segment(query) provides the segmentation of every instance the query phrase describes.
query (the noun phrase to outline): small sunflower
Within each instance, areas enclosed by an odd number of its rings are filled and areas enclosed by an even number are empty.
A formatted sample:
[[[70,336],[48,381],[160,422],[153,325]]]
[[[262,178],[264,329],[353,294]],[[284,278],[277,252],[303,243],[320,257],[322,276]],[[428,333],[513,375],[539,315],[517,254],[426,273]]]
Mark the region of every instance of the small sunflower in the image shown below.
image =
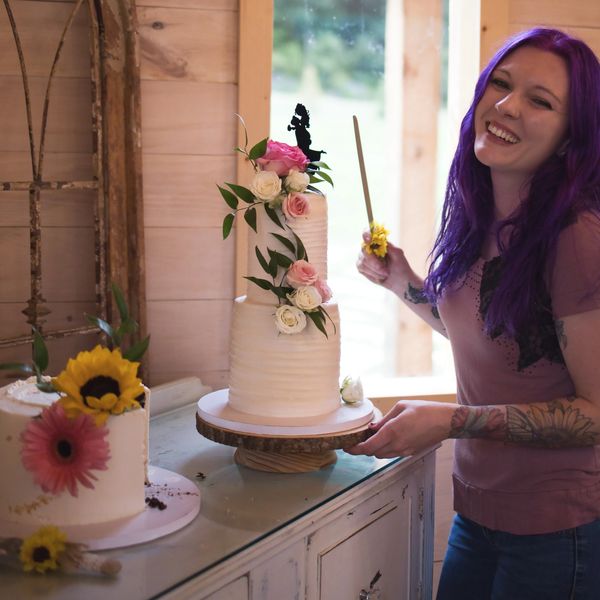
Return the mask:
[[[51,379],[55,388],[66,395],[59,400],[68,416],[73,417],[81,413],[93,415],[97,425],[104,424],[110,413],[117,415],[129,410],[140,408],[138,397],[143,398],[144,389],[141,381],[137,376],[139,363],[130,361],[123,358],[119,349],[111,350],[97,345],[91,352],[85,351],[79,353],[75,359],[69,359],[65,370],[60,373],[58,377]]]
[[[370,225],[371,242],[367,243],[363,243],[363,247],[368,254],[374,254],[377,256],[382,258],[386,256],[387,252],[387,236],[389,235],[389,231],[382,225],[374,221]]]
[[[59,566],[57,561],[65,550],[65,546],[67,539],[65,534],[57,528],[53,526],[46,526],[41,528],[29,537],[24,539],[20,549],[19,555],[25,571],[34,571],[42,573],[48,570],[56,570]]]

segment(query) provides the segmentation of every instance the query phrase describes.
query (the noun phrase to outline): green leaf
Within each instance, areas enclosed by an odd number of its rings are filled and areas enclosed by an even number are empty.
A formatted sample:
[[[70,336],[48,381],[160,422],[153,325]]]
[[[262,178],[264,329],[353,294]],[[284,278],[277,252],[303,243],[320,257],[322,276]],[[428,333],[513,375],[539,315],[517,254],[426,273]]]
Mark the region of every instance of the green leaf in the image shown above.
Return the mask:
[[[265,258],[258,247],[257,245],[255,248],[255,253],[259,262],[260,266],[262,267],[264,271],[270,274],[269,270],[269,266]]]
[[[334,187],[334,185],[332,179],[329,174],[322,172],[319,173],[319,174],[321,178],[331,184],[332,187]]]
[[[132,333],[138,330],[138,323],[129,316],[125,321],[122,322],[118,329],[118,334],[122,336],[122,335]]]
[[[118,345],[115,339],[115,331],[109,323],[98,317],[86,314],[85,316],[89,322],[96,326],[108,336],[112,340]]]
[[[265,202],[264,207],[265,211],[268,217],[280,228],[285,230],[285,227],[283,226],[275,209],[270,208]]]
[[[296,241],[297,250],[296,252],[296,256],[297,260],[304,260],[309,261],[308,256],[305,248],[301,240],[297,235],[295,232],[292,232]]]
[[[321,305],[318,310],[320,311],[328,318],[332,325],[334,330],[334,333],[337,333],[337,328],[334,322],[324,307]]]
[[[312,191],[312,192],[323,196],[324,195],[322,191],[314,186],[308,185],[306,189]]]
[[[245,143],[244,148],[247,148],[248,142],[248,137],[246,125],[244,119],[239,114],[235,113],[235,114],[238,118],[241,124],[244,131],[245,137]],[[245,150],[244,153],[246,153]]]
[[[248,188],[234,184],[230,183],[226,183],[227,186],[241,199],[245,202],[249,204],[253,204],[256,200],[255,196],[252,193]]]
[[[217,186],[223,198],[230,208],[237,209],[239,203],[237,197],[230,191],[218,185]]]
[[[311,319],[311,320],[320,331],[324,334],[327,339],[329,337],[325,328],[325,321],[324,317],[321,312],[317,311],[312,312],[306,312],[307,317]]]
[[[274,237],[293,253],[295,257],[296,251],[296,249],[292,241],[287,238],[286,237],[276,233],[271,233]]]
[[[253,230],[257,233],[256,216],[256,207],[249,207],[244,213],[244,219]]]
[[[331,170],[331,169],[325,162],[319,161],[318,161],[310,163],[312,167],[313,166],[316,167],[319,169],[324,169]]]
[[[265,155],[267,148],[268,137],[255,144],[252,148],[249,153],[249,157],[252,161]]]
[[[130,361],[139,361],[144,354],[148,348],[150,340],[150,336],[147,337],[133,345],[126,351],[121,355],[126,359]]]
[[[274,287],[273,286],[269,281],[262,279],[250,276],[245,276],[244,278],[252,282],[261,288],[265,290],[270,290]]]
[[[112,281],[111,286],[113,295],[115,299],[119,313],[121,322],[125,322],[129,320],[129,314],[127,305],[122,291],[118,284]]]
[[[43,339],[41,335],[38,330],[34,328],[33,351],[33,362],[40,370],[42,372],[46,369],[48,365],[49,359],[47,348]]]
[[[31,365],[24,363],[0,363],[0,370],[15,371],[25,374],[31,375],[35,371]]]
[[[274,286],[272,290],[276,295],[279,298],[283,300],[288,300],[287,295],[292,293],[293,292],[293,288],[285,286],[282,286],[278,287]]]
[[[41,391],[45,393],[53,393],[58,392],[50,381],[39,381],[37,382],[36,383],[36,387]]]
[[[269,273],[274,280],[277,275],[278,269],[278,266],[277,261],[275,257],[271,255],[272,250],[269,250],[269,255],[270,253],[271,258],[269,262]]]
[[[292,265],[294,261],[288,257],[278,252],[272,250],[268,250],[272,260],[273,258],[278,265],[286,269]]]
[[[226,239],[230,233],[232,228],[233,223],[235,218],[235,214],[231,213],[228,213],[230,214],[226,215],[223,221],[222,229],[223,235],[223,239]]]
[[[312,174],[311,174],[309,179],[310,183],[319,183],[323,181],[319,176]]]

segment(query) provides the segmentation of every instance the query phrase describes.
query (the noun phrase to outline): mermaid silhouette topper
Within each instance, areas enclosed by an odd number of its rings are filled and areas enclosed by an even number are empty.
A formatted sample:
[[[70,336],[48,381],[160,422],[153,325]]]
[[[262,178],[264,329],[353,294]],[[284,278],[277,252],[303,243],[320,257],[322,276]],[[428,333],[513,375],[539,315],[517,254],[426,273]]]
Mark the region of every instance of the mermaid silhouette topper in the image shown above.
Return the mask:
[[[303,152],[311,163],[320,160],[321,154],[327,153],[322,150],[319,151],[310,149],[311,137],[308,131],[310,124],[310,117],[308,111],[303,104],[298,103],[295,108],[295,113],[287,127],[288,132],[294,130],[298,146]]]

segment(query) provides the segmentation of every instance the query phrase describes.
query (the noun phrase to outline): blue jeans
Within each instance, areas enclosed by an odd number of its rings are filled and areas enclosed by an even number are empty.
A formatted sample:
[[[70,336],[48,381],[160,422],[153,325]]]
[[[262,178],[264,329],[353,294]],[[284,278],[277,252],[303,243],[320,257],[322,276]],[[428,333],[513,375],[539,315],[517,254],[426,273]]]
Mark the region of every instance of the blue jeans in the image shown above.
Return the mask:
[[[571,529],[541,535],[518,535],[488,529],[456,514],[449,538],[447,552],[443,565],[436,600],[600,600],[600,520]]]

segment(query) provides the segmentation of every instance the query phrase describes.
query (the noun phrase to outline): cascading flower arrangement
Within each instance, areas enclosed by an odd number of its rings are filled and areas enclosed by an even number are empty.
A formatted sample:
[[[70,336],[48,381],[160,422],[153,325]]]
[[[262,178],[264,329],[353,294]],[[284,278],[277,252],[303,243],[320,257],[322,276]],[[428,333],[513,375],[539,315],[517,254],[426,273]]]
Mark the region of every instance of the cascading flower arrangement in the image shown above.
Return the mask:
[[[38,388],[43,392],[56,394],[56,400],[42,411],[39,416],[31,419],[21,435],[21,458],[24,466],[44,492],[58,495],[66,491],[77,498],[79,485],[94,489],[95,471],[106,470],[110,454],[105,423],[109,415],[116,415],[143,407],[145,394],[142,382],[137,376],[139,365],[137,361],[145,352],[149,344],[149,336],[123,352],[119,349],[125,335],[137,330],[137,323],[131,318],[121,290],[113,284],[112,289],[121,320],[118,328],[95,316],[87,316],[88,320],[99,327],[108,337],[110,348],[98,345],[90,352],[84,351],[68,361],[66,368],[56,377],[50,379],[43,374],[49,363],[48,351],[39,331],[34,331],[32,364],[16,363],[2,363],[0,368],[35,376]]]
[[[269,248],[265,251],[256,246],[255,251],[258,262],[270,279],[247,276],[248,280],[263,289],[271,292],[276,296],[278,304],[274,315],[277,329],[283,334],[293,334],[301,332],[310,320],[324,335],[328,336],[325,325],[328,315],[323,305],[330,300],[332,294],[330,288],[311,263],[303,243],[291,226],[295,219],[306,218],[310,213],[311,193],[322,194],[313,184],[325,182],[334,185],[330,175],[323,171],[331,169],[327,164],[321,161],[310,161],[301,148],[265,138],[248,150],[248,135],[243,121],[240,117],[245,134],[245,147],[234,149],[244,155],[255,171],[249,188],[231,183],[224,183],[228,188],[217,186],[223,198],[232,211],[226,215],[223,221],[223,239],[228,238],[237,214],[242,211],[246,223],[256,232],[257,228],[256,210],[262,210],[283,232],[270,234],[284,246],[287,254]]]

